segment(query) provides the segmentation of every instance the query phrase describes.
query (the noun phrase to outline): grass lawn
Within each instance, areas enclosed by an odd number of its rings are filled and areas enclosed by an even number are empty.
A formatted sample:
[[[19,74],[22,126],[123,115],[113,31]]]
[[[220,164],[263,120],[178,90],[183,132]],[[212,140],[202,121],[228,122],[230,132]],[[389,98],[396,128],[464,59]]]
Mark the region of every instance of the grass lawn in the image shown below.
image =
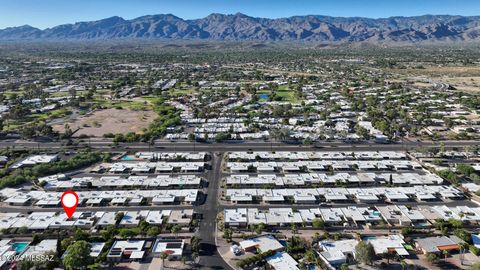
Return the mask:
[[[147,110],[151,110],[151,104],[145,101],[146,102],[136,101],[129,101],[124,100],[120,101],[116,101],[111,104],[111,107],[119,109],[128,109],[136,111]]]
[[[154,103],[162,98],[155,96],[154,96],[144,96],[141,98],[151,103]]]
[[[297,104],[301,102],[301,98],[297,97],[296,91],[288,89],[288,87],[287,86],[283,86],[279,88],[279,89],[276,93],[276,95],[282,98],[282,101],[288,102],[292,103]],[[270,97],[272,96],[272,92],[269,90],[261,90],[257,92],[257,95],[266,94]],[[263,100],[265,99],[261,99],[259,100]]]
[[[293,103],[299,103],[301,102],[301,98],[299,98],[294,90],[281,90],[277,91],[277,96],[283,97],[282,98],[283,101],[287,101]]]
[[[194,88],[176,88],[169,91],[172,96],[177,96],[193,94],[198,90]]]

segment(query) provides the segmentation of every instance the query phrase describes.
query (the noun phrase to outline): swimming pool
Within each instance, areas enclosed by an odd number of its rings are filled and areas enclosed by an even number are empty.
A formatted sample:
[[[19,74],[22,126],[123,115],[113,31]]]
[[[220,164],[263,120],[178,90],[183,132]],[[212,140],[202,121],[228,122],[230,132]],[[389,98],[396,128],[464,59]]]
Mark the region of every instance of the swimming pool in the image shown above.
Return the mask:
[[[30,244],[27,242],[17,242],[12,244],[12,247],[16,252],[18,254],[22,253],[28,246]]]
[[[270,99],[269,98],[269,95],[267,94],[260,94],[259,97],[259,99],[266,100]]]
[[[375,236],[365,236],[367,237],[362,237],[362,240],[365,241],[374,240],[378,238]]]
[[[135,157],[131,155],[125,155],[121,157],[121,160],[126,161],[136,160],[135,159]]]
[[[414,224],[414,227],[420,227],[425,228],[423,227],[428,227],[432,224],[430,224],[426,222],[424,223],[420,223]]]

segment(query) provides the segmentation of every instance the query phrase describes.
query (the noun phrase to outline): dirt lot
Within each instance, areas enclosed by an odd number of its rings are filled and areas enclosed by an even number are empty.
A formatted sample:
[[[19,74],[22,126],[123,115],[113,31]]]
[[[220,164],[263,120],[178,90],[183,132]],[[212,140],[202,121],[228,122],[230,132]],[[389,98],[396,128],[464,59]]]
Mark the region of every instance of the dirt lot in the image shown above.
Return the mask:
[[[94,112],[90,114],[80,117],[76,120],[68,123],[73,131],[79,128],[81,129],[74,134],[77,136],[84,134],[91,136],[101,137],[105,134],[110,133],[116,134],[117,133],[123,133],[132,132],[141,133],[144,128],[148,127],[149,123],[156,118],[156,114],[152,111],[137,111],[125,109],[115,109],[108,109]],[[53,127],[55,131],[64,132],[64,125],[54,125]]]
[[[400,69],[391,70],[392,72],[404,75],[410,80],[415,81],[417,86],[425,86],[426,82],[418,82],[418,78],[420,77],[424,78],[423,81],[428,80],[434,82],[450,84],[460,90],[475,93],[480,93],[480,67],[474,66],[469,66],[467,67],[427,67],[424,69],[410,69],[398,70]]]

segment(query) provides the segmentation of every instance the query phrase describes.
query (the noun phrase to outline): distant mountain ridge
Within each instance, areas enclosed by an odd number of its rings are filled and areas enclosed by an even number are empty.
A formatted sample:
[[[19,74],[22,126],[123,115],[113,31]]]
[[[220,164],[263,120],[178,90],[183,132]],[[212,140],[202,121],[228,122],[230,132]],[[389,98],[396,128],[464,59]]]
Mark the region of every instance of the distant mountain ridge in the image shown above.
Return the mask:
[[[118,17],[107,18],[102,20],[61,25],[43,30],[28,26],[12,27],[0,30],[0,40],[65,40],[69,39],[80,40],[139,39],[163,39],[178,40],[182,39],[195,40],[259,41],[284,41],[329,42],[335,43],[346,42],[403,42],[474,41],[480,41],[480,16],[427,15],[412,17],[395,17],[376,19],[357,17],[336,17],[312,15],[273,19],[251,17],[240,13],[229,15],[214,13],[204,18],[191,20],[185,20],[171,14],[153,15],[144,16],[129,20]]]

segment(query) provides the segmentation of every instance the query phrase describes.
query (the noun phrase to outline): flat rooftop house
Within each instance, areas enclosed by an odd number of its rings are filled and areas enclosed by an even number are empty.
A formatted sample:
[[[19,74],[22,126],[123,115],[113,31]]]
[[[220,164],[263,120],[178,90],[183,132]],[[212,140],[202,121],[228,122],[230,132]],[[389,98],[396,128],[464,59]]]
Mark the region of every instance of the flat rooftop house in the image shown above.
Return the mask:
[[[247,218],[247,209],[245,208],[240,208],[236,209],[225,209],[224,212],[224,222],[225,226],[230,227],[245,227],[247,224],[248,219]]]
[[[104,200],[103,198],[91,198],[86,201],[86,205],[97,206],[99,206],[103,204]]]
[[[44,253],[56,251],[57,241],[57,239],[46,239],[41,241],[41,242],[34,246],[29,246],[22,255],[24,258],[28,258],[32,256],[36,256],[46,254]]]
[[[328,264],[332,266],[340,265],[347,262],[349,257],[354,260],[355,256],[355,247],[358,243],[358,240],[354,239],[347,239],[349,240],[331,241],[323,241],[319,243],[319,247],[321,251],[319,252],[320,258]]]
[[[152,250],[152,252],[155,256],[159,256],[162,252],[167,254],[169,259],[179,259],[182,257],[184,249],[185,244],[184,240],[180,239],[157,239]]]
[[[114,225],[116,224],[115,215],[116,217],[116,212],[102,212],[102,214],[98,221],[97,220],[96,226],[101,228],[110,225]]]
[[[194,213],[193,209],[185,209],[181,210],[172,210],[169,216],[168,221],[169,224],[188,225],[192,220],[193,215]]]
[[[120,222],[120,226],[129,227],[134,227],[138,225],[140,221],[140,216],[139,212],[133,211],[128,211],[123,213],[125,214]]]
[[[19,196],[15,197],[11,197],[4,201],[10,205],[18,206],[22,206],[27,205],[31,203],[31,197],[27,196]]]
[[[277,270],[299,270],[298,266],[297,268],[298,262],[296,261],[287,253],[285,252],[277,252],[276,254],[266,259],[267,263],[272,269]]]
[[[284,249],[285,247],[274,237],[270,235],[266,235],[266,236],[257,237],[241,241],[239,244],[242,249],[246,252],[254,252],[258,249],[261,252],[265,252],[269,250],[276,251],[280,251]]]
[[[55,161],[58,160],[58,155],[33,155],[27,157],[9,167],[12,169],[15,169],[28,166],[33,166],[37,164],[50,163]]]
[[[400,235],[388,235],[390,236],[376,238],[367,240],[367,241],[373,245],[376,254],[379,255],[383,254],[387,252],[392,253],[396,253],[400,256],[408,256],[409,254],[407,250],[405,249],[403,245],[405,244],[404,240],[402,239]]]
[[[340,208],[328,208],[326,209],[320,209],[320,214],[325,223],[336,224],[342,223],[344,220],[344,215]]]
[[[444,236],[438,236],[436,237],[432,237],[417,239],[416,242],[416,246],[421,249],[424,254],[429,253],[439,253],[445,250],[449,251],[454,250],[459,250],[460,246],[459,244],[462,240],[455,236],[448,237]]]
[[[378,206],[376,207],[379,211],[384,219],[391,225],[393,225],[410,226],[412,222],[397,206],[393,205],[388,205],[386,206]]]
[[[165,213],[162,211],[156,211],[150,210],[152,211],[148,211],[148,213],[146,217],[145,216],[145,221],[153,225],[159,225],[163,223],[163,220],[165,216],[165,214],[169,214],[171,212],[169,211],[165,211],[169,213]]]
[[[146,242],[145,240],[116,240],[107,255],[107,261],[118,262],[124,259],[131,260],[135,260],[142,259],[144,255],[144,250]]]

